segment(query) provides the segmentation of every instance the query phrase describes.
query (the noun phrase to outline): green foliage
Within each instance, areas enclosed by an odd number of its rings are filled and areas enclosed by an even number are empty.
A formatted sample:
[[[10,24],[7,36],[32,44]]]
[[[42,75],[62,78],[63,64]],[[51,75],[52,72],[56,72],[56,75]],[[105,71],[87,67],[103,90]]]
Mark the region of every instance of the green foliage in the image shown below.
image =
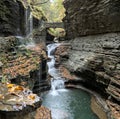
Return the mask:
[[[65,35],[65,30],[61,28],[54,28],[56,29],[51,28],[47,31],[54,36],[59,37],[64,37]]]
[[[7,76],[3,76],[1,80],[1,83],[7,83],[8,81],[9,80],[5,77]]]
[[[50,0],[20,0],[23,4],[25,8],[30,7],[30,8],[32,12],[33,16],[39,19],[43,18],[44,19],[48,21],[49,22],[62,22],[62,20],[65,16],[65,7],[64,9],[62,2],[63,4],[63,0],[53,0],[53,2],[50,2]],[[61,29],[50,29],[49,32],[55,36],[60,36]],[[63,32],[63,29],[62,30]]]
[[[62,21],[62,20],[65,15],[64,12],[65,14],[65,10],[62,4],[63,2],[63,0],[53,0],[53,2],[50,2],[50,0],[18,0],[21,1],[25,8],[31,7],[29,8],[31,9],[33,16],[34,16],[39,19],[41,19],[41,17],[45,16],[43,17],[47,17],[45,18],[50,22],[58,22]]]
[[[55,1],[51,3],[51,2],[46,3],[48,4],[42,4],[41,6],[44,13],[46,17],[49,22],[61,22],[65,15],[65,10],[62,4],[63,2],[63,0],[53,0]]]

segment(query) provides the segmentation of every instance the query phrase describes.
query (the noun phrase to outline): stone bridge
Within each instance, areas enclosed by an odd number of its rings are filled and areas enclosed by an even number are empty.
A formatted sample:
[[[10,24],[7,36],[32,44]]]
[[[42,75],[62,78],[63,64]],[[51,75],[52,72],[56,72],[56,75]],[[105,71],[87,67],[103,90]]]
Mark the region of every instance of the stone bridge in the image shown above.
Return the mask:
[[[48,33],[47,35],[47,29],[50,28],[64,28],[64,24],[61,22],[53,22],[55,23],[51,22],[52,23],[48,22],[42,22],[41,26],[39,28],[39,32],[40,30],[38,38],[36,36],[36,42],[40,42],[39,39],[40,41],[39,36],[42,38],[40,39],[45,41],[46,40],[48,36],[47,37]]]
[[[61,22],[45,22],[44,24],[45,28],[64,28],[64,24]]]

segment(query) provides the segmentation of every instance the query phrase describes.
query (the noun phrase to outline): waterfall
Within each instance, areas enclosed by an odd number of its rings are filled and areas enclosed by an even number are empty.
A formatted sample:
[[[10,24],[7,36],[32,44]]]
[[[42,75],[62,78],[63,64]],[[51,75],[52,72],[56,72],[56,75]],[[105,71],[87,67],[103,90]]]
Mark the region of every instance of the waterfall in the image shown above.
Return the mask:
[[[55,80],[57,79],[52,79],[51,82],[51,90],[54,90],[52,91],[59,89],[64,89],[65,88],[64,83],[65,82],[61,79],[59,79]]]
[[[28,9],[25,9],[25,33],[27,38],[30,34],[31,36],[31,34],[33,30],[33,18],[32,14],[30,10],[30,8],[26,8]]]
[[[27,47],[25,48],[35,47],[35,42],[34,42],[32,37],[33,25],[33,18],[32,14],[30,10],[30,8],[26,8],[28,9],[25,9],[24,20],[25,24],[24,22],[25,33],[25,37],[21,36],[16,36],[17,39],[18,37],[18,43],[20,47]]]
[[[29,13],[27,8],[26,10],[25,8],[25,34],[27,37],[28,33],[28,17],[29,19],[28,15],[29,17],[28,13]]]
[[[33,25],[33,18],[32,14],[30,10],[30,8],[26,8],[28,9],[25,9],[25,14],[24,18],[25,24],[24,22],[25,32],[25,40],[24,38],[19,40],[22,40],[20,41],[22,45],[25,45],[27,47],[34,47],[35,45],[35,44],[32,37]]]
[[[33,17],[31,11],[30,14],[30,30],[29,34],[31,34],[33,30]]]
[[[48,73],[55,79],[59,78],[60,76],[59,71],[55,68],[54,64],[55,66],[55,59],[54,55],[53,55],[56,48],[57,47],[60,45],[56,43],[57,44],[51,44],[47,46],[48,52],[48,57],[52,60],[49,62],[47,62],[48,68]]]
[[[29,47],[30,46],[35,46],[35,44],[33,40],[33,34],[32,36],[33,28],[33,18],[32,14],[30,10],[30,8],[26,8],[28,9],[24,9],[24,21],[23,19],[24,23],[24,32],[25,36],[24,37],[20,35],[19,35],[15,37],[19,39],[19,45],[24,45]]]
[[[57,47],[61,44],[55,43],[54,44],[50,44],[47,46],[48,52],[48,56],[51,60],[47,62],[48,68],[48,73],[52,76],[51,81],[51,94],[54,95],[58,95],[60,90],[63,89],[64,89],[64,81],[66,81],[62,78],[61,78],[59,70],[55,68],[55,61],[54,52],[56,48]]]

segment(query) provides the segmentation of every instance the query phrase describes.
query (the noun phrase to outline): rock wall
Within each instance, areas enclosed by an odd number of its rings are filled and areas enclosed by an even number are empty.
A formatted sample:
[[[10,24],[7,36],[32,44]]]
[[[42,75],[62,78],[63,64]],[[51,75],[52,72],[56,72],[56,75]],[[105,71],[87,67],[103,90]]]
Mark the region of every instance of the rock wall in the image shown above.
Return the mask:
[[[29,23],[30,21],[29,22],[30,18],[29,20],[30,15],[29,17],[30,13],[30,9],[26,10],[23,6],[21,2],[17,1],[16,2],[13,0],[1,0],[0,3],[0,36],[18,35],[26,36],[27,35],[26,31],[28,30],[25,30],[30,28],[26,28],[26,21],[27,23],[26,19],[27,19]],[[39,20],[34,17],[33,18],[33,26],[34,28],[38,27],[39,24]],[[27,10],[27,14],[26,12]]]
[[[116,32],[120,31],[120,14],[119,16],[120,10],[120,1],[118,0],[83,0],[65,0],[64,4],[66,11],[66,16],[64,19],[66,33],[67,39],[74,38],[79,36],[95,34],[104,33]]]
[[[119,88],[120,82],[119,84],[120,74],[120,66],[119,68],[120,62],[120,33],[109,33],[111,34],[98,35],[83,37],[77,38],[73,40],[71,40],[71,49],[69,52],[69,57],[68,61],[66,61],[64,60],[63,64],[72,72],[74,72],[77,76],[84,77],[87,82],[90,83],[95,86],[101,91],[102,89],[105,93],[107,89],[107,91],[109,94],[117,100],[119,100],[119,97],[120,95],[116,95],[116,91],[115,94],[113,90],[114,87]],[[110,86],[113,85],[113,87]],[[95,84],[97,83],[98,85]],[[102,84],[102,88],[101,86]]]
[[[113,110],[117,112],[115,113],[119,116],[116,119],[119,117],[120,117],[119,110],[120,112],[119,100],[120,102],[120,33],[108,33],[110,34],[105,34],[81,37],[75,39],[70,41],[71,47],[71,48],[68,54],[69,58],[69,60],[67,57],[67,60],[63,58],[61,59],[63,66],[64,66],[71,71],[70,72],[74,74],[79,77],[80,77],[80,80],[79,80],[77,79],[78,82],[81,81],[81,82],[82,83],[88,88],[92,88],[93,89],[97,92],[101,94],[107,99],[112,101],[112,103],[109,103],[112,111]],[[114,101],[117,104],[113,104]],[[82,82],[81,80],[81,78],[83,79]]]
[[[81,77],[79,81],[80,81],[85,84],[87,88],[92,88],[96,91],[102,94],[107,100],[106,102],[112,111],[112,114],[115,119],[119,119],[120,117],[120,113],[119,115],[120,109],[120,55],[120,16],[118,15],[120,12],[120,1],[118,0],[84,0],[65,0],[64,5],[66,9],[66,16],[63,21],[64,21],[66,32],[66,37],[67,41],[71,46],[67,59],[62,58],[61,61],[64,66],[68,69],[69,69],[71,73],[76,74],[76,76]],[[81,78],[83,78],[82,82]]]
[[[46,79],[46,59],[47,61],[45,46],[43,43],[35,45],[36,46],[26,46],[20,47],[18,41],[20,40],[13,36],[8,36],[10,37],[0,37],[0,63],[2,63],[2,74],[4,79],[4,77],[13,83],[20,85],[22,85],[26,87],[29,87],[32,91],[33,87],[34,89],[35,83],[40,84],[40,81],[46,84],[45,86],[47,86],[44,88],[50,88],[49,83]],[[40,86],[41,90],[45,87],[44,86]],[[0,68],[0,75],[1,73],[1,66]],[[39,86],[36,87],[39,88]],[[25,40],[24,38],[23,40]],[[40,90],[39,91],[40,93]]]
[[[120,10],[120,1],[118,0],[113,1],[111,0],[103,1],[105,0],[90,0],[92,1],[84,0],[86,1],[78,0],[65,0],[64,5],[66,9],[66,16],[64,19],[67,34],[66,38],[70,40],[70,39],[75,38],[74,40],[69,41],[69,42],[72,46],[70,47],[72,47],[69,53],[69,57],[68,61],[63,63],[71,72],[75,72],[77,75],[82,76],[90,80],[87,80],[87,81],[97,87],[102,87],[98,89],[100,89],[107,93],[111,96],[117,101],[119,101],[120,94],[120,90],[118,90],[120,85],[120,67],[119,69],[120,62],[119,57],[120,59],[120,24],[119,19],[120,21],[120,16],[118,15]],[[108,32],[113,32],[108,34],[104,34]],[[95,83],[99,84],[101,85],[95,85],[97,84]],[[101,34],[102,35],[97,35],[97,34]],[[116,32],[118,33],[112,33]]]
[[[16,33],[19,32],[20,28],[19,30],[20,20],[20,13],[19,15],[20,11],[19,12],[20,8],[20,7],[18,3],[13,0],[1,0],[0,3],[0,36],[5,36],[18,34]]]

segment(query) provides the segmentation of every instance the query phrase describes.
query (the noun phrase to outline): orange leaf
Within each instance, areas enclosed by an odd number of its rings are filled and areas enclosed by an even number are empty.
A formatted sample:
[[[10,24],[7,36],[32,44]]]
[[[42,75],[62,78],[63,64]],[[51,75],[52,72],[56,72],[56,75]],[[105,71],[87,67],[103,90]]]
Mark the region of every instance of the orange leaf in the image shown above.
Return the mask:
[[[24,90],[25,89],[21,86],[14,86],[8,90],[10,93],[14,93],[19,92]]]
[[[30,99],[34,100],[36,98],[36,94],[31,94],[27,97]]]
[[[15,89],[15,91],[19,91],[17,90],[23,91],[25,89],[21,86],[16,86]]]
[[[7,84],[8,89],[9,88],[11,88],[16,85],[14,84]]]

